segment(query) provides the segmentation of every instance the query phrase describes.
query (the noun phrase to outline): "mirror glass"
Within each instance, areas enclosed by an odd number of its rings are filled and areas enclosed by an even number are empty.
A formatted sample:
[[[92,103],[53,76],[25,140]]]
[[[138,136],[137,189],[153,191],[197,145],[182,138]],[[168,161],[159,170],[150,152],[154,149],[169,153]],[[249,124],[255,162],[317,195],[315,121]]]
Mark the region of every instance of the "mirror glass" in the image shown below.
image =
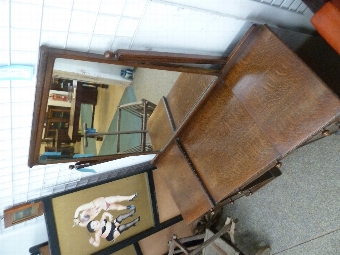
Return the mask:
[[[150,101],[149,106],[151,110],[158,103],[162,95],[166,96],[171,87],[181,73],[143,68],[137,68],[94,62],[57,58],[54,64],[43,128],[39,162],[43,163],[50,160],[57,160],[134,152],[141,144],[141,133],[124,134],[116,135],[118,128],[121,132],[141,130],[142,124],[141,118],[127,110],[130,106],[119,111],[119,106],[139,102],[143,99]],[[147,146],[151,140],[146,136],[146,150],[153,150]],[[137,111],[141,107],[137,104]]]

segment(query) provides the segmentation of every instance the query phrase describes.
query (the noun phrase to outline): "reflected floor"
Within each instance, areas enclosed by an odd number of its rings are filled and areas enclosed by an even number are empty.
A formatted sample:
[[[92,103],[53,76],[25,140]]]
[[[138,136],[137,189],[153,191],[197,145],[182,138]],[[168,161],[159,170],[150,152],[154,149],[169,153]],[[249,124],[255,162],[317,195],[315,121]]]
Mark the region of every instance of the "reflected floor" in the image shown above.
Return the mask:
[[[98,88],[98,102],[95,108],[94,123],[93,127],[99,132],[113,132],[117,131],[117,119],[118,115],[117,110],[120,105],[138,101],[142,99],[146,99],[156,104],[160,101],[162,96],[166,96],[181,73],[140,68],[135,71],[134,79],[131,86],[127,87],[119,86],[109,86],[109,88]],[[117,149],[117,135],[108,135],[103,137],[103,141],[97,141],[93,138],[88,138],[88,147],[83,147],[83,140],[80,144],[79,153],[83,154],[106,155],[116,153]],[[141,120],[137,117],[122,110],[121,123],[121,130],[139,130],[141,127]],[[127,150],[140,144],[140,134],[121,135],[121,151]],[[81,110],[81,114],[80,123],[86,122],[90,127],[93,107],[90,105],[83,104]]]
[[[110,85],[108,89],[98,88],[98,103],[95,108],[95,112],[93,126],[98,132],[113,132],[117,131],[117,120],[118,114],[117,110],[119,105],[135,102],[136,98],[133,87],[121,88],[117,89]],[[80,154],[106,155],[116,153],[117,141],[117,135],[108,135],[103,137],[103,141],[98,141],[94,138],[88,138],[88,146],[84,148],[82,141],[81,143]],[[121,119],[121,130],[133,130],[140,129],[141,125],[140,119],[130,114],[123,111]],[[135,146],[138,145],[140,136],[138,135],[122,135],[121,137],[122,151]],[[87,123],[89,127],[92,120],[92,113],[93,109],[92,105],[83,104],[81,108],[81,123]]]

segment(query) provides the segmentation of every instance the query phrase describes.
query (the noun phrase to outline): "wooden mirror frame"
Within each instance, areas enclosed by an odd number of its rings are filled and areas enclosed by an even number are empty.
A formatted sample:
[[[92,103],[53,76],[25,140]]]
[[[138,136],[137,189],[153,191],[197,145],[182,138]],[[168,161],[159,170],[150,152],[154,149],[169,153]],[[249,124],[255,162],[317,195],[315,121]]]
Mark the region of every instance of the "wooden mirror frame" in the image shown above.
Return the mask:
[[[153,69],[202,74],[208,74],[217,76],[221,75],[221,70],[226,61],[226,57],[219,57],[202,55],[167,53],[146,51],[118,50],[113,53],[108,51],[102,55],[96,54],[51,48],[44,46],[40,47],[36,89],[30,144],[28,162],[28,166],[50,164],[75,161],[73,159],[51,160],[44,162],[39,161],[40,149],[40,145],[42,141],[42,136],[44,121],[52,76],[54,63],[57,58],[61,58],[85,61],[102,63],[135,67],[133,68],[141,67]],[[146,154],[151,154],[150,152],[118,154],[90,157],[96,159],[94,164],[113,160],[129,156],[141,155]],[[78,158],[77,161],[86,161],[90,158]]]

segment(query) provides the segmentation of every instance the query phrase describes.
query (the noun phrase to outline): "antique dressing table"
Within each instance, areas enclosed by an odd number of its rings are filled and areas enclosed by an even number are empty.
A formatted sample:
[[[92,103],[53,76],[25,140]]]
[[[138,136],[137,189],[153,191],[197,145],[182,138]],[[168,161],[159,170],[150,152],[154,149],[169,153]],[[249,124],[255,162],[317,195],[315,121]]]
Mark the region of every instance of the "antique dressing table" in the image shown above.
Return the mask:
[[[260,177],[275,172],[280,164],[280,160],[300,146],[319,136],[325,136],[330,134],[328,127],[339,123],[340,103],[338,98],[310,69],[296,54],[277,38],[267,26],[253,26],[233,50],[222,70],[222,76],[215,78],[203,74],[199,77],[188,74],[182,74],[167,96],[159,102],[148,123],[148,128],[154,149],[160,150],[153,162],[164,179],[186,223],[191,223],[206,213],[245,194],[250,195],[252,191],[270,180],[276,173],[272,174],[262,182],[255,182]]]
[[[80,130],[79,123],[80,118],[81,104],[90,104],[94,108],[97,103],[97,98],[98,92],[96,87],[94,86],[87,86],[79,82],[75,82],[77,83],[70,89],[73,89],[71,96],[70,119],[68,131],[68,134],[71,139],[72,140],[76,141],[80,141],[80,137],[82,137],[78,134],[78,130]],[[94,115],[94,111],[92,114]]]
[[[171,205],[173,210],[177,206],[185,222],[189,224],[206,214],[245,195],[250,195],[281,174],[279,169],[281,160],[296,149],[314,140],[329,135],[339,129],[340,100],[312,70],[290,49],[266,26],[254,26],[247,32],[228,57],[202,56],[198,55],[120,50],[114,53],[108,52],[102,55],[41,47],[36,95],[33,117],[29,165],[75,162],[73,158],[55,158],[47,161],[39,156],[44,145],[44,121],[49,106],[48,101],[54,65],[57,58],[73,59],[81,61],[85,64],[93,63],[117,66],[157,69],[182,72],[166,97],[163,97],[154,110],[147,123],[147,128],[152,144],[152,151],[122,152],[115,149],[106,153],[77,159],[80,163],[91,162],[97,164],[129,156],[148,154],[157,154],[152,162],[152,170],[147,173],[150,186],[160,185],[149,190],[153,200],[161,193],[160,188],[167,195],[153,204],[154,227],[149,234],[160,230],[160,222],[166,227],[181,219],[176,213],[174,220],[167,218],[162,223],[156,211],[169,211],[165,205]],[[54,248],[59,244],[51,200],[46,203],[46,213],[53,216],[47,223],[49,227],[49,240]],[[105,116],[99,122],[102,128],[107,117],[107,108],[118,108],[114,99],[108,100],[110,106],[101,111],[98,106],[101,102],[97,101],[96,116]],[[71,139],[78,135],[78,128],[73,125],[73,130],[64,136]],[[121,244],[117,243],[109,247],[116,251]],[[116,178],[130,177],[124,171]],[[79,117],[71,116],[74,122],[79,124]],[[208,68],[196,67],[200,64],[212,66]],[[55,140],[62,139],[58,130]],[[76,99],[81,94],[76,90]],[[177,205],[172,207],[172,198]],[[80,108],[73,113],[80,114]],[[60,242],[62,246],[70,242]],[[108,254],[103,249],[100,254]],[[148,234],[143,233],[143,239]],[[81,96],[80,100],[86,100]],[[78,104],[74,101],[74,107]]]

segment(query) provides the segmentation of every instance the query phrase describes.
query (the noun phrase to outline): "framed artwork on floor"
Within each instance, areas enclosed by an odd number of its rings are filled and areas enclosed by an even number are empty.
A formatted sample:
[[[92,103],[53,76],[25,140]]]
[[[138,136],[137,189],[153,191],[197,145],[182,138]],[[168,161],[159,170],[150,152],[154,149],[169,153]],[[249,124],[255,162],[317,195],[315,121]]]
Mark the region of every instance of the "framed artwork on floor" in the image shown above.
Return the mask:
[[[70,189],[41,198],[43,204],[48,237],[49,250],[51,255],[69,254],[78,255],[103,255],[115,253],[132,245],[134,250],[139,251],[138,241],[166,228],[182,220],[181,216],[176,213],[164,219],[159,214],[158,202],[163,196],[156,198],[156,192],[153,173],[156,168],[147,162],[135,167],[129,167],[114,171],[105,180],[93,182],[98,176],[88,180],[88,184]],[[36,250],[37,246],[31,249]]]
[[[153,213],[149,189],[148,179],[146,173],[142,173],[137,175],[110,182],[61,196],[52,198],[52,203],[53,211],[59,244],[61,254],[71,254],[78,255],[91,254],[137,234],[154,226]]]

